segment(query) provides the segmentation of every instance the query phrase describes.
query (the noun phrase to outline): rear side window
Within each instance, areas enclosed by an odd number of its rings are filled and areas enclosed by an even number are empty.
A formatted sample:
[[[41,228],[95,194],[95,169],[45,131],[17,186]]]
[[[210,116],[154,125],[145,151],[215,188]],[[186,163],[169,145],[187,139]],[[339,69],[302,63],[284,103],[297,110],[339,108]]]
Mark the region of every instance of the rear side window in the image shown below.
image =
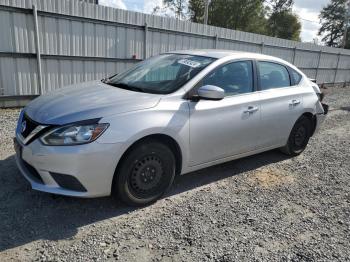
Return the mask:
[[[294,70],[292,69],[290,69],[292,78],[293,78],[295,86],[296,84],[297,86],[300,82],[302,77],[301,74],[300,74]]]
[[[275,88],[280,88],[287,87],[291,85],[290,77],[288,71],[286,67],[276,63],[268,62],[258,62],[259,73],[261,85],[261,89],[264,90]]]

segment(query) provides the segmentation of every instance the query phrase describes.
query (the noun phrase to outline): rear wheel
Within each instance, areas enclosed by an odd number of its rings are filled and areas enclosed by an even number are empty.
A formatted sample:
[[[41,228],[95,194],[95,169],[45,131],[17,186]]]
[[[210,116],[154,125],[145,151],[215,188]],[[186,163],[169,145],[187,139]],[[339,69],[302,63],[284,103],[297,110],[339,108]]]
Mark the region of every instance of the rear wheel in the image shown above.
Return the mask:
[[[141,206],[154,202],[162,196],[171,185],[174,179],[175,173],[175,158],[173,152],[165,145],[159,142],[150,140],[151,141],[146,141],[132,149],[124,158],[118,171],[117,176],[114,182],[114,187],[117,191],[119,198],[128,205]]]
[[[281,149],[282,152],[288,155],[295,156],[301,154],[305,149],[307,145],[311,135],[312,131],[312,124],[310,120],[310,119],[305,116],[301,116],[297,121],[293,127],[293,128],[289,136],[287,144],[282,148]]]

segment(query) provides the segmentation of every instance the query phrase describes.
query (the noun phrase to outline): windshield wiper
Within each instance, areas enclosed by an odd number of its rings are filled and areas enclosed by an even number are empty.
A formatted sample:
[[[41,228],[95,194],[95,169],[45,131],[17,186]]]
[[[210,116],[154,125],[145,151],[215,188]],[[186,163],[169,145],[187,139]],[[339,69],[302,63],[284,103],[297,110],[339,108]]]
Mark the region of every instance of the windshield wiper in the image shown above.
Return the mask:
[[[145,89],[141,88],[142,87],[137,87],[133,86],[123,83],[117,83],[107,82],[107,81],[103,83],[120,88],[133,91],[140,92],[146,92]]]

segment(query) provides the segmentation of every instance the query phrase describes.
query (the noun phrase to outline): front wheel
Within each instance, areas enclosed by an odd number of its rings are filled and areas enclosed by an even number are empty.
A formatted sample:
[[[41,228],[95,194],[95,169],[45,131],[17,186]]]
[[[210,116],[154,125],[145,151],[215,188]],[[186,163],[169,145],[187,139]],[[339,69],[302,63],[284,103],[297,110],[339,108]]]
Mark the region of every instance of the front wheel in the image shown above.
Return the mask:
[[[124,158],[118,171],[117,176],[114,182],[114,187],[117,191],[119,198],[128,205],[139,206],[146,205],[155,201],[161,197],[171,185],[175,176],[175,158],[173,152],[165,145],[159,142],[150,140],[151,141],[146,141],[138,145],[129,152],[127,154]]]
[[[287,155],[296,156],[302,153],[305,149],[307,145],[311,135],[312,131],[312,124],[310,120],[310,119],[305,116],[301,116],[296,122],[289,136],[287,144],[280,150]]]

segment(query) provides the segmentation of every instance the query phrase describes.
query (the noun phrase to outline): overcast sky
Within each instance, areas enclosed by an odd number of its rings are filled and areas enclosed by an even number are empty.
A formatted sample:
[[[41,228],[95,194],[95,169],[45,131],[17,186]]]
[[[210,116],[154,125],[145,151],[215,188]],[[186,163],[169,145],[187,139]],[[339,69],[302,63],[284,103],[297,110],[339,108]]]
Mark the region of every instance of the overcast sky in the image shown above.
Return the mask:
[[[320,10],[331,0],[294,0],[295,4],[293,9],[296,14],[301,18],[302,27],[301,35],[302,41],[311,41],[317,37],[317,32],[320,26],[318,17]],[[162,4],[162,0],[99,0],[100,4],[105,5],[111,6],[117,8],[126,9],[140,12],[151,13],[153,10],[153,8]],[[310,20],[315,22],[306,21],[306,20]],[[303,20],[302,19],[307,19]]]
[[[302,24],[302,28],[301,35],[302,41],[312,41],[314,37],[318,37],[317,34],[318,30],[320,26],[318,16],[323,7],[327,5],[330,1],[331,0],[294,0],[295,3],[293,8],[295,13],[301,18],[300,20]],[[305,19],[309,20],[314,21],[316,22],[311,22],[301,19]]]

